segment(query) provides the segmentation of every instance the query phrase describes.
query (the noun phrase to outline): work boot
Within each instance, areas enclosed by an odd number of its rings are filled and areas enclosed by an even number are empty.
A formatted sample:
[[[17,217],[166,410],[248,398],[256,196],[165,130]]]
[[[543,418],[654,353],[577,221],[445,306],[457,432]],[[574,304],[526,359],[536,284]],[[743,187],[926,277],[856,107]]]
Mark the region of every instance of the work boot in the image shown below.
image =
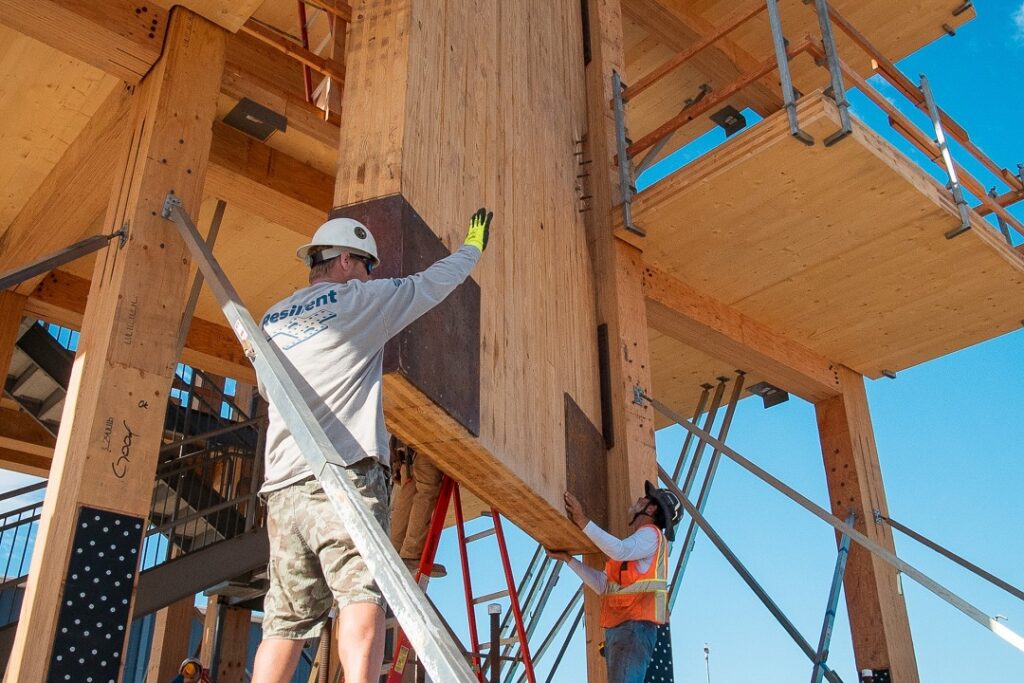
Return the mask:
[[[441,578],[447,576],[447,571],[444,565],[437,563],[433,564],[429,573],[430,578]],[[402,558],[410,573],[415,574],[419,566],[419,560],[410,558]]]

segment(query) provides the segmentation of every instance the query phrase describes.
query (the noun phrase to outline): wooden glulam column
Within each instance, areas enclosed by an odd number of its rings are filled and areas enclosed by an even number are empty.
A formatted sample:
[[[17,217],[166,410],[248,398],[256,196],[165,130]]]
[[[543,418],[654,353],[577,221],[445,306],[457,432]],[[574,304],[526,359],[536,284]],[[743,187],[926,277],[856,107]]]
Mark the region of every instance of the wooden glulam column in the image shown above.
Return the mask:
[[[195,598],[190,596],[172,604],[156,613],[146,680],[155,682],[170,681],[179,673],[180,665],[189,655],[189,643],[193,621],[197,613],[194,602]]]
[[[584,141],[584,158],[593,162],[590,181],[591,209],[587,214],[588,239],[593,265],[599,323],[607,325],[611,395],[604,398],[610,403],[611,429],[614,441],[608,452],[608,519],[611,533],[621,536],[628,532],[627,507],[642,494],[644,480],[657,481],[652,408],[634,402],[634,386],[651,391],[646,310],[643,288],[641,252],[635,247],[615,237],[613,233],[613,213],[621,201],[616,162],[616,130],[612,102],[612,71],[622,74],[624,62],[621,5],[607,0],[587,0],[588,33],[591,58],[586,67],[587,108],[587,131]],[[599,625],[600,597],[584,589],[587,638],[588,678],[592,683],[606,680],[605,664],[596,647],[604,638]],[[589,561],[595,566],[604,566],[595,557]]]
[[[223,596],[213,596],[208,600],[201,650],[201,661],[204,667],[210,671],[212,680],[222,683],[245,683],[246,667],[252,611],[227,604]]]
[[[116,239],[98,255],[63,417],[19,625],[5,681],[13,683],[63,680],[66,667],[90,667],[106,680],[113,662],[116,678],[126,644],[142,534],[149,511],[165,406],[175,364],[175,341],[187,288],[188,257],[174,226],[159,216],[166,196],[172,190],[191,212],[198,211],[224,59],[224,30],[185,10],[175,9],[172,14],[162,56],[132,94],[131,133],[123,151],[105,221],[105,231],[127,229],[129,239],[122,247]]]
[[[842,394],[816,403],[817,421],[833,515],[844,519],[852,512],[856,514],[855,528],[873,541],[895,553],[891,528],[873,521],[875,510],[888,517],[887,504],[863,377],[849,368],[838,366]],[[895,568],[854,543],[851,547],[844,579],[844,585],[857,669],[890,669],[893,681],[916,683],[919,678],[907,611],[898,573]]]

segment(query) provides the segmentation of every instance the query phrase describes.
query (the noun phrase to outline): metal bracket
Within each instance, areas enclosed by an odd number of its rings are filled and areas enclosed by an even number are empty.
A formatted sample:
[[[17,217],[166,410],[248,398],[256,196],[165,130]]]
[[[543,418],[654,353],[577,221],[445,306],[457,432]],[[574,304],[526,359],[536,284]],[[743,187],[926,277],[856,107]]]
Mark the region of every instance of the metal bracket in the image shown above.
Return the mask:
[[[632,200],[636,191],[631,174],[626,131],[623,92],[625,87],[617,70],[613,70],[612,77],[613,98],[616,132],[617,155],[618,159],[620,192],[622,198],[623,226],[629,231],[640,236],[646,236],[646,232],[633,223],[632,212]]]
[[[974,6],[972,0],[967,0],[951,12],[952,16],[958,16],[963,13],[969,10]]]
[[[649,400],[649,399],[646,393],[640,385],[636,384],[633,388],[633,404],[644,406]]]
[[[1002,215],[995,213],[1000,231],[1002,234],[1007,244],[1012,247],[1012,239],[1009,227]],[[995,187],[992,187],[988,193],[989,197],[995,199],[998,195]]]
[[[161,213],[161,217],[165,219],[172,220],[172,209],[176,208],[180,209],[184,212],[183,202],[172,192],[167,195]]]
[[[873,519],[875,524],[880,525],[884,523],[885,519],[880,510],[875,508],[873,511]]]

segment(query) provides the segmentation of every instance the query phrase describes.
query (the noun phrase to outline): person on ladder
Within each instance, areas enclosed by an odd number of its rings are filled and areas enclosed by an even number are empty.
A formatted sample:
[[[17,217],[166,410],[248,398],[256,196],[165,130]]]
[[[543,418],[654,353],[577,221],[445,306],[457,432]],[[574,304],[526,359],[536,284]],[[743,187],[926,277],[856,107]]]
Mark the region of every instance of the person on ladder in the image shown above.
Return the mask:
[[[629,507],[631,535],[620,540],[603,530],[587,517],[578,499],[567,491],[564,496],[567,515],[594,543],[608,558],[603,571],[589,567],[562,551],[548,551],[549,557],[566,562],[589,588],[602,596],[600,623],[605,630],[605,653],[609,683],[644,683],[646,672],[653,655],[659,626],[668,621],[667,588],[669,542],[674,540],[674,529],[680,518],[680,501],[670,490],[656,488],[648,480],[645,484],[645,495]]]
[[[414,574],[419,565],[431,523],[431,518],[438,500],[443,474],[429,459],[392,437],[391,442],[391,459],[393,490],[391,513],[391,542],[410,571]],[[439,578],[448,575],[444,564],[434,563],[429,573],[431,578]]]
[[[387,475],[389,435],[384,422],[382,398],[383,349],[386,341],[445,299],[469,275],[487,245],[492,214],[481,208],[472,217],[464,246],[420,273],[400,279],[370,280],[371,271],[379,264],[375,240],[365,225],[348,217],[332,217],[315,232],[311,242],[299,248],[296,256],[309,267],[309,285],[271,307],[261,323],[265,335],[292,367],[298,388],[345,463],[349,477],[385,531],[389,528]],[[384,602],[381,592],[285,424],[281,410],[288,408],[269,402],[263,493],[267,501],[267,528],[270,546],[269,587],[264,603],[263,639],[257,652],[251,683],[278,683],[291,680],[305,640],[317,636],[334,602],[338,607],[338,645],[342,667],[347,683],[374,683],[379,679],[384,653]]]

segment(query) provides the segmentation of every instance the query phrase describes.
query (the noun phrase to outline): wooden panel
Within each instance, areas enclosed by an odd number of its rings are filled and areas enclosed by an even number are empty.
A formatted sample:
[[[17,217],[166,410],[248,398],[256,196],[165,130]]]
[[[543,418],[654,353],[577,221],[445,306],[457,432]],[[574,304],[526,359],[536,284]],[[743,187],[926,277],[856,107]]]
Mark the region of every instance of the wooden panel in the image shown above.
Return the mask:
[[[629,104],[629,127],[633,139],[639,139],[674,115],[702,82],[720,90],[729,83],[729,73],[753,71],[753,65],[774,55],[766,13],[762,13],[716,43],[703,57],[691,60]],[[758,0],[623,0],[623,12],[634,20],[626,25],[626,82],[635,82],[677,51],[726,24],[729,17],[739,10],[763,2]],[[888,0],[831,0],[830,5],[838,10],[868,37],[893,62],[944,36],[943,23],[957,28],[975,16],[973,8],[954,17],[951,12],[959,4],[938,0],[918,0],[894,3]],[[806,34],[818,39],[820,33],[813,5],[784,0],[779,6],[785,36],[795,43]],[[777,76],[773,75],[729,100],[738,109],[748,106],[766,116],[781,107]],[[799,58],[792,65],[795,86],[805,94],[828,84],[828,73],[808,58]],[[834,29],[839,54],[864,76],[872,74],[871,60],[842,33]],[[715,125],[704,116],[679,131],[660,156],[672,152]]]
[[[168,12],[154,4],[129,0],[0,0],[0,22],[18,31],[50,45],[73,57],[132,84],[138,83],[160,56],[168,23]]]
[[[27,471],[44,476],[49,468],[49,464],[52,459],[55,440],[52,435],[27,413],[19,409],[0,408],[0,467],[23,472]]]
[[[0,92],[0,118],[4,123],[0,131],[0,232],[4,232],[18,214],[27,198],[33,193],[83,129],[116,83],[116,79],[9,28],[0,26],[0,72],[4,85]],[[99,192],[105,201],[107,192]]]
[[[0,382],[5,382],[9,371],[15,344],[17,340],[25,305],[25,297],[10,291],[0,291]]]
[[[649,230],[642,242],[646,259],[668,274],[823,356],[871,377],[911,366],[1020,327],[1020,301],[1024,299],[1024,258],[1002,242],[997,232],[975,215],[975,229],[951,241],[942,235],[959,222],[948,192],[938,182],[857,121],[853,135],[837,145],[806,147],[791,139],[783,116],[776,114],[640,195],[635,206],[636,222]],[[820,140],[838,127],[837,113],[828,99],[812,94],[799,102],[800,122]]]

